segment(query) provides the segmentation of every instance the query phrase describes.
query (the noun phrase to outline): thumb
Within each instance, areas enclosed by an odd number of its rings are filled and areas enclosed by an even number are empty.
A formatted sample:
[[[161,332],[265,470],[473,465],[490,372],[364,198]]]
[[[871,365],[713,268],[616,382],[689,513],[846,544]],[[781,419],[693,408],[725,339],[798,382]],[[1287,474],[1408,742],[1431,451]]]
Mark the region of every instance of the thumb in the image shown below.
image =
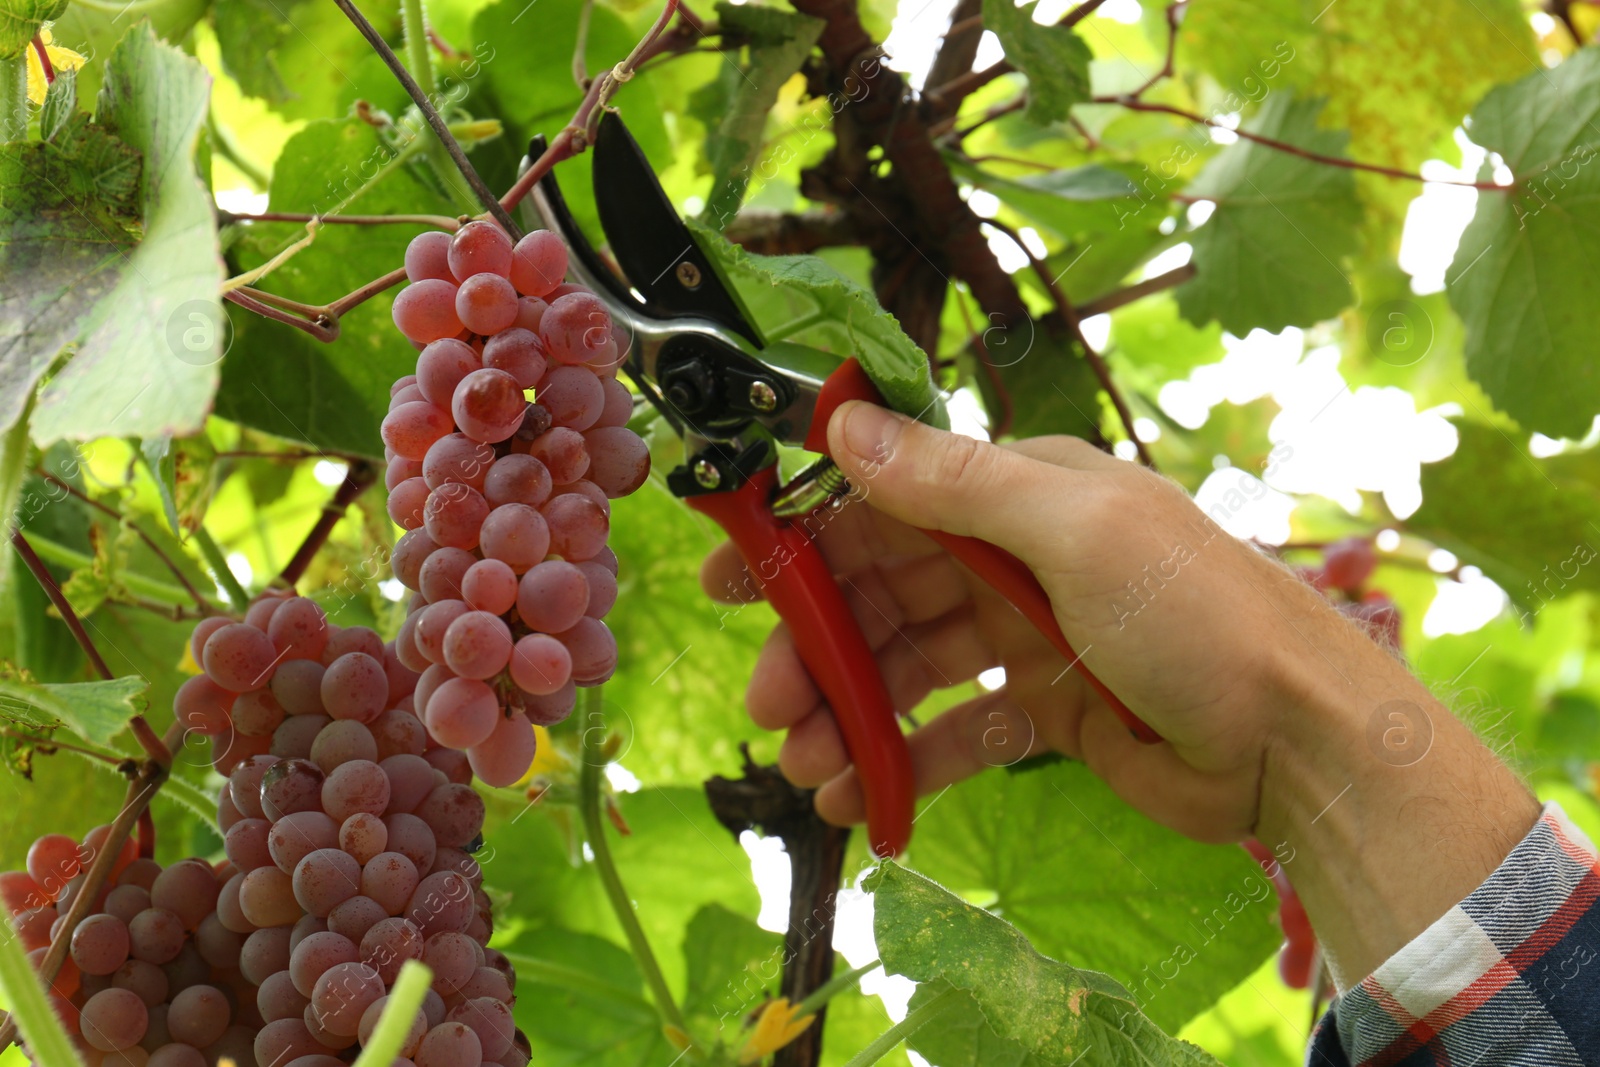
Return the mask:
[[[941,430],[866,402],[853,401],[840,406],[830,420],[828,438],[832,458],[849,477],[857,493],[881,511],[912,526],[977,537],[1021,555],[1041,545],[1042,505],[1062,490],[1062,482],[1072,480],[1072,472],[969,437]]]

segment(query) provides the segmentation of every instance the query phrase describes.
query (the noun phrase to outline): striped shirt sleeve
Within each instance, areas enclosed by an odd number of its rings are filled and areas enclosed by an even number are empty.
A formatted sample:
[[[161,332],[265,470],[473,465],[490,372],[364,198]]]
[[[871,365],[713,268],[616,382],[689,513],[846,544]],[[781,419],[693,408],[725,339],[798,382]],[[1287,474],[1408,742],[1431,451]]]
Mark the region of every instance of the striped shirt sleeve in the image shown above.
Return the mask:
[[[1315,1066],[1430,1067],[1566,1067],[1600,1063],[1600,871],[1593,845],[1557,805],[1550,803],[1530,832],[1481,886],[1352,989],[1337,998],[1314,1032],[1307,1063]]]

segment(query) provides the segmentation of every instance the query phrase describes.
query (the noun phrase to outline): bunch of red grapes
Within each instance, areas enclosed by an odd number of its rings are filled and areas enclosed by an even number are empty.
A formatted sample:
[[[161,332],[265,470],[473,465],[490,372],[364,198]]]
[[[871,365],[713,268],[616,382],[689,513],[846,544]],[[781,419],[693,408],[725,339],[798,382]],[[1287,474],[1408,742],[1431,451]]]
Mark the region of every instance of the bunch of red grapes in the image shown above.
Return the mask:
[[[1377,557],[1371,541],[1359,536],[1330,543],[1323,548],[1323,559],[1320,567],[1303,566],[1295,568],[1297,574],[1305,581],[1334,600],[1338,610],[1363,626],[1375,640],[1389,648],[1398,650],[1400,645],[1400,615],[1397,607],[1389,596],[1380,591],[1367,589],[1365,585],[1376,567]]]
[[[528,722],[551,725],[573,710],[576,687],[602,684],[616,668],[617,644],[602,619],[617,599],[617,559],[607,546],[611,500],[636,491],[649,474],[649,452],[628,425],[633,397],[616,376],[628,345],[593,292],[564,281],[568,252],[556,233],[535,230],[515,244],[491,222],[478,221],[454,233],[428,232],[411,241],[404,260],[410,284],[394,301],[393,320],[420,351],[415,373],[396,381],[382,431],[386,450],[390,516],[407,531],[395,548],[395,577],[417,593],[394,644],[400,663],[421,673],[414,702],[433,739],[466,752],[477,775],[493,785],[517,780],[532,756]]]

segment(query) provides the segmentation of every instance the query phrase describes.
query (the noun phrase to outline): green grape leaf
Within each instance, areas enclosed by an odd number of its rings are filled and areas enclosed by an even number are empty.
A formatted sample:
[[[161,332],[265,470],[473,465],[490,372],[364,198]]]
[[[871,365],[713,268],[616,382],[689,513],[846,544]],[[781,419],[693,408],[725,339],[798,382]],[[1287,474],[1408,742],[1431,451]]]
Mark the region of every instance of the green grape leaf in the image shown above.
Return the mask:
[[[76,353],[39,393],[32,432],[42,444],[62,439],[85,440],[109,433],[137,436],[198,430],[209,410],[217,378],[215,330],[210,344],[193,351],[173,342],[190,314],[213,323],[221,318],[218,288],[222,275],[210,195],[195,169],[195,146],[205,115],[210,80],[196,60],[157,40],[147,22],[129,30],[109,57],[94,126],[121,141],[122,149],[73,122],[50,145],[59,150],[63,136],[101,170],[92,189],[79,189],[47,211],[8,217],[0,241],[0,272],[23,281],[6,293],[9,330],[1,363],[40,372],[65,342],[76,341]],[[131,245],[129,221],[111,213],[125,204],[115,194],[132,188],[132,152],[146,160],[137,184],[143,236]],[[75,210],[84,199],[97,203],[98,217]]]
[[[1159,826],[1129,808],[1081,764],[1062,762],[1001,774],[982,774],[954,787],[919,818],[910,856],[920,871],[967,896],[983,895],[1041,951],[1076,966],[1110,973],[1138,995],[1145,1014],[1167,1029],[1175,1029],[1249,974],[1280,944],[1274,919],[1276,900],[1269,881],[1241,848],[1200,845]],[[1184,965],[1202,957],[1204,966]]]
[[[1355,299],[1342,262],[1358,249],[1361,212],[1352,172],[1241,139],[1214,158],[1188,188],[1188,194],[1215,202],[1211,217],[1190,237],[1197,276],[1175,290],[1182,316],[1197,325],[1213,320],[1241,338],[1257,327],[1274,332],[1291,325],[1307,326],[1337,314]],[[1347,135],[1316,127],[1324,103],[1279,93],[1271,97],[1246,127],[1252,132],[1326,155],[1340,155]]]
[[[923,983],[948,983],[925,994],[924,1003],[940,993],[964,991],[980,1011],[989,1029],[1007,1045],[1030,1055],[1025,1063],[1069,1065],[1094,1048],[1097,1063],[1207,1065],[1217,1062],[1199,1049],[1165,1035],[1141,1010],[1132,994],[1109,976],[1053,960],[1039,953],[1018,928],[893,862],[885,862],[862,883],[874,895],[874,935],[886,970]],[[921,1050],[924,1040],[938,1044],[937,1015],[933,1033],[914,1032],[911,1042]],[[934,1053],[934,1062],[951,1062]]]
[[[183,439],[151,438],[141,442],[141,451],[155,479],[169,528],[181,537],[192,533],[200,527],[215,487],[214,470],[216,462],[215,450],[204,433]]]
[[[416,353],[390,320],[395,288],[363,303],[341,318],[339,339],[327,345],[291,328],[241,312],[230,315],[236,334],[223,368],[217,413],[251,427],[327,449],[369,455],[382,449],[378,428],[386,410],[390,383],[414,369]],[[455,214],[453,204],[434,193],[414,157],[405,159],[368,124],[354,119],[312,121],[288,141],[274,168],[269,209],[288,212],[413,213]],[[319,230],[312,245],[272,272],[265,284],[276,294],[316,304],[326,303],[400,266],[406,245],[425,226],[379,226],[328,226]],[[245,269],[260,265],[305,232],[295,224],[251,224],[238,237],[233,253]]]
[[[1585,236],[1600,220],[1600,168],[1593,166],[1600,135],[1592,123],[1598,111],[1592,100],[1600,86],[1600,52],[1584,49],[1552,70],[1543,70],[1490,92],[1472,114],[1473,140],[1500,155],[1518,179],[1511,191],[1479,193],[1475,215],[1463,235],[1446,278],[1450,302],[1465,324],[1467,372],[1500,408],[1526,426],[1554,436],[1583,437],[1600,407],[1600,374],[1592,360],[1593,334],[1584,307],[1583,279],[1593,256]]]
[[[80,737],[97,744],[106,744],[125,728],[131,719],[145,710],[145,695],[149,687],[148,680],[136,675],[100,681],[53,684],[45,684],[0,677],[0,717],[34,729],[66,728]]]
[[[1051,336],[1050,327],[1030,319],[1031,338],[1003,337],[996,327],[984,333],[985,350],[974,353],[975,377],[987,410],[996,421],[1009,416],[1008,435],[1017,438],[1054,434],[1067,434],[1093,440],[1100,439],[1100,383],[1074,343],[1065,337]]]
[[[140,6],[131,12],[98,4],[69,3],[50,27],[56,45],[70,49],[88,58],[88,62],[77,70],[77,92],[81,100],[95,98],[110,73],[110,67],[99,60],[112,54],[133,25],[148,25],[158,39],[180,47],[194,26],[212,5],[210,0],[140,0]]]
[[[778,981],[784,966],[783,936],[763,929],[750,919],[714,902],[699,909],[683,933],[683,950],[688,978],[682,1006],[697,1033],[732,1040],[748,1015],[778,991]]]
[[[32,39],[40,30],[43,24],[59,17],[68,8],[67,0],[0,0],[0,60],[12,60],[24,54]]]
[[[212,7],[212,17],[224,70],[234,79],[245,94],[276,103],[286,100],[290,94],[280,72],[276,51],[288,37],[294,25],[274,0],[231,0]]]
[[[708,124],[703,150],[714,179],[700,219],[720,231],[732,220],[744,198],[754,169],[763,154],[765,124],[782,88],[807,57],[825,25],[823,20],[771,8],[722,2],[715,6],[725,37],[730,33],[748,38],[748,61],[742,65],[729,58],[711,92],[720,99],[719,121]]]
[[[1002,203],[1032,222],[1069,241],[1090,235],[1117,233],[1152,206],[1152,197],[1142,193],[1133,178],[1119,170],[1096,163],[1017,178],[1006,178],[951,157],[952,173],[999,197]],[[1165,199],[1150,214],[1151,221],[1158,221],[1165,212]]]
[[[1072,106],[1090,97],[1089,72],[1091,49],[1071,28],[1057,25],[1040,25],[1033,21],[1034,6],[1017,7],[1011,0],[982,0],[983,26],[997,34],[1008,60],[1028,76],[1028,103],[1025,115],[1031,121],[1041,125],[1066,120]]]
[[[1600,567],[1590,566],[1600,548],[1600,466],[1584,454],[1537,460],[1501,429],[1471,422],[1457,422],[1459,446],[1449,459],[1422,467],[1422,506],[1405,522],[1405,528],[1456,554],[1461,561],[1478,567],[1519,604],[1530,608],[1571,592],[1600,590]]]
[[[907,336],[895,318],[881,307],[874,295],[818,257],[806,255],[768,256],[752,255],[703,224],[690,219],[689,228],[702,249],[744,300],[757,327],[769,333],[799,319],[808,324],[783,338],[832,352],[841,360],[854,355],[891,408],[944,428],[949,422],[929,369],[928,358]]]
[[[1222,327],[1214,322],[1197,326],[1181,318],[1176,302],[1169,294],[1160,294],[1152,298],[1142,299],[1113,312],[1108,358],[1152,371],[1158,381],[1184,378],[1197,367],[1221,361],[1225,354],[1221,341]]]

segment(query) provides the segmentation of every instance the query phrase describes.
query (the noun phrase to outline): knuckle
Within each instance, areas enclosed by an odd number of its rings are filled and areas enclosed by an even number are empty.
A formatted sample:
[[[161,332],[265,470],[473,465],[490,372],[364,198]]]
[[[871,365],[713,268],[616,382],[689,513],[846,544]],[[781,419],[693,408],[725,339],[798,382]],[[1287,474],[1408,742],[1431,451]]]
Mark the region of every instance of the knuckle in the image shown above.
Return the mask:
[[[937,482],[945,486],[959,487],[982,482],[992,465],[987,458],[984,446],[972,438],[956,434],[944,434],[934,463],[929,466]]]

